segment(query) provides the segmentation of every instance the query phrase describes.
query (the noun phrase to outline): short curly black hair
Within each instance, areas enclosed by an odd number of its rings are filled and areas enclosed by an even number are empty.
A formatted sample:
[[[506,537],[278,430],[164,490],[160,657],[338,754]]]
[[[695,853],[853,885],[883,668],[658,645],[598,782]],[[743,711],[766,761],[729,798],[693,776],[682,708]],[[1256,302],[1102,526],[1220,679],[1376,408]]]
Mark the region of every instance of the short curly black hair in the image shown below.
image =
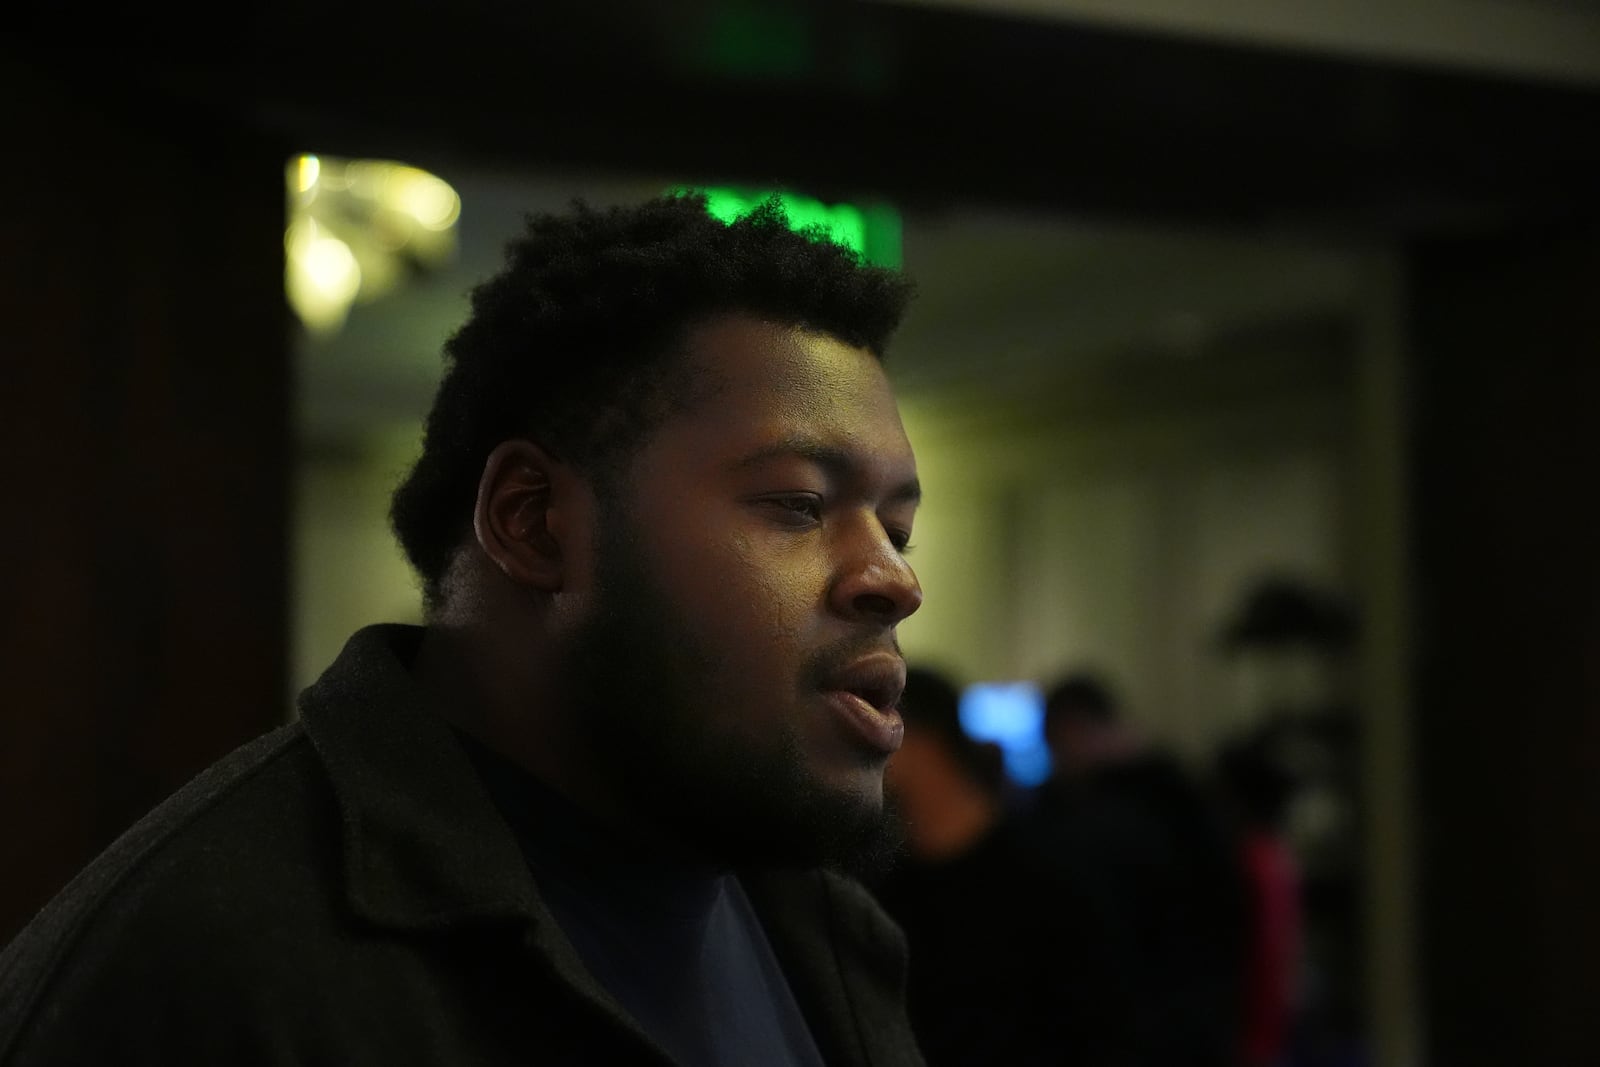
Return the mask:
[[[524,233],[508,244],[506,267],[473,290],[470,316],[443,348],[447,367],[426,422],[422,455],[394,494],[389,518],[400,543],[421,578],[429,608],[438,603],[442,576],[468,532],[483,464],[502,441],[524,437],[599,479],[616,470],[693,391],[675,356],[687,331],[719,314],[738,313],[823,332],[881,357],[912,295],[910,282],[897,272],[865,264],[859,255],[824,238],[820,230],[793,231],[777,196],[728,225],[708,214],[704,196],[690,192],[662,196],[636,206],[596,209],[577,199],[568,214],[527,216]]]

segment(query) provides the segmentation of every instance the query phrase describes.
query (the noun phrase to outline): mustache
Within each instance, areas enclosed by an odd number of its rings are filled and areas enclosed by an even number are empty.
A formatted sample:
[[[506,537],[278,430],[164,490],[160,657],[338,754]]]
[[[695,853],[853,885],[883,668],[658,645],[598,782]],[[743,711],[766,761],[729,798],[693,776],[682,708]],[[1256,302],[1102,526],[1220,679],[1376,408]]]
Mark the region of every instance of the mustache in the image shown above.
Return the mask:
[[[856,634],[827,645],[807,659],[801,677],[808,688],[819,689],[825,688],[828,682],[857,661],[868,655],[891,652],[899,658],[904,659],[896,633],[890,631]]]

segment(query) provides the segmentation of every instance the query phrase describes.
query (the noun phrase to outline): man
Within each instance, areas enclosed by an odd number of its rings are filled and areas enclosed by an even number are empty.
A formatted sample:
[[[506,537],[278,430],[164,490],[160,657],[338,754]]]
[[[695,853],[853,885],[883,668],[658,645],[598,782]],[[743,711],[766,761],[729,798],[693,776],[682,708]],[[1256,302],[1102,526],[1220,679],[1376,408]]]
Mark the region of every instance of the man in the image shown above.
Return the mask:
[[[363,629],[301,701],[299,720],[225,758],[129,832],[52,903],[0,958],[0,1064],[919,1064],[902,1005],[903,938],[858,883],[827,869],[870,864],[884,850],[883,767],[900,740],[898,623],[918,608],[922,593],[904,557],[919,496],[914,459],[879,359],[907,301],[907,284],[832,244],[789,232],[775,203],[725,227],[693,196],[530,220],[501,273],[477,289],[428,420],[422,457],[393,500],[394,529],[423,579],[428,625]]]
[[[1144,739],[1123,718],[1111,687],[1094,675],[1079,672],[1060,681],[1046,694],[1045,732],[1053,763],[1052,777],[1039,788],[1027,816],[1027,834],[1058,876],[1071,885],[1108,946],[1105,989],[1123,1004],[1119,1013],[1132,1019],[1135,1038],[1125,1062],[1143,1067],[1226,1067],[1236,1062],[1243,937],[1243,889],[1230,840],[1212,797],[1175,757]]]

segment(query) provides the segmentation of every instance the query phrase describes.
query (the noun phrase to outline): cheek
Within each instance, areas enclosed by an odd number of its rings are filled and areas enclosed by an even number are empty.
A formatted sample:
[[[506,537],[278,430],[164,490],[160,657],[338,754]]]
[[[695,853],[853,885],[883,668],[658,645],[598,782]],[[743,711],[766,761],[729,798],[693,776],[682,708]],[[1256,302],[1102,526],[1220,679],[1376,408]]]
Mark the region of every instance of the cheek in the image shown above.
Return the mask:
[[[740,535],[732,542],[728,571],[727,594],[740,597],[735,612],[744,626],[750,627],[750,636],[796,639],[802,636],[823,606],[826,578],[808,554],[791,544],[772,544],[763,539]]]

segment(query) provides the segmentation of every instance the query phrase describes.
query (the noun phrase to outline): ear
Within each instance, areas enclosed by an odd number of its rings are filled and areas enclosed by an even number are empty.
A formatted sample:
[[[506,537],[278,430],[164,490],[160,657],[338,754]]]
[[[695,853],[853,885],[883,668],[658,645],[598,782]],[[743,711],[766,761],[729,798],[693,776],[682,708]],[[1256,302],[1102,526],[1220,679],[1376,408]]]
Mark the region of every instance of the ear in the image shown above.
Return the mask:
[[[474,530],[479,546],[511,581],[545,592],[561,590],[569,561],[553,514],[575,488],[570,471],[537,445],[527,440],[508,440],[495,447],[487,459],[480,479],[474,514]]]

